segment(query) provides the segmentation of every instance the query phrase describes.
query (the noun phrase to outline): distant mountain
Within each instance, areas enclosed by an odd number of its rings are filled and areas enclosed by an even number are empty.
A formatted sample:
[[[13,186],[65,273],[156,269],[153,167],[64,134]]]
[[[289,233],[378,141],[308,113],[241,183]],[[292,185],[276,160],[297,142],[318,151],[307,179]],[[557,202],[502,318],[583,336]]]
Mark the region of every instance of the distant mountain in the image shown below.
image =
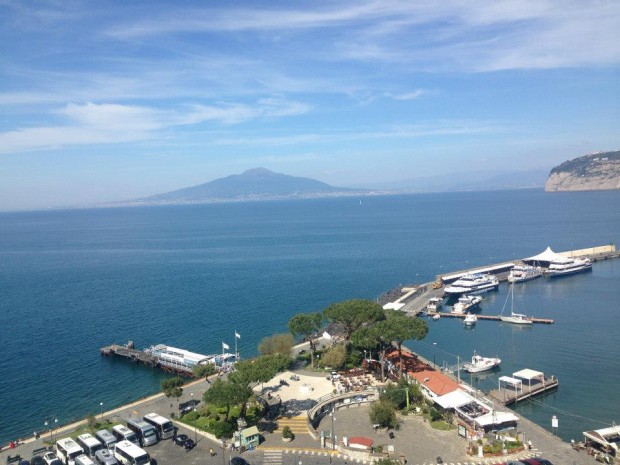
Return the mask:
[[[566,191],[580,191],[620,189],[620,151],[614,151],[610,152],[600,152],[587,155],[567,161],[552,169],[545,185],[545,190],[549,192]]]
[[[255,168],[238,175],[232,175],[199,185],[152,196],[134,201],[129,203],[142,205],[159,204],[175,204],[254,200],[263,200],[283,198],[309,198],[314,197],[364,195],[370,193],[366,190],[335,187],[313,179],[301,177],[296,177],[273,172],[264,168]]]
[[[442,192],[494,190],[528,188],[542,188],[549,172],[545,169],[536,169],[534,170],[497,172],[485,171],[475,171],[464,173],[452,173],[429,177],[421,177],[392,182],[388,185],[379,183],[368,186],[377,189],[386,189],[414,192]]]

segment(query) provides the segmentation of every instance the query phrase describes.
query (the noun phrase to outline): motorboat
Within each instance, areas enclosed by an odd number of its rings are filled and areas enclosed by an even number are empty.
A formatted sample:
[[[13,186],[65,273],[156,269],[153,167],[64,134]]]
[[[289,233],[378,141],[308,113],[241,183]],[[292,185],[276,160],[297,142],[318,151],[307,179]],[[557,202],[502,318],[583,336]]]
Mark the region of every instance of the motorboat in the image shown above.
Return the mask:
[[[510,271],[507,279],[509,283],[515,283],[522,282],[534,279],[540,277],[543,273],[543,268],[539,266],[535,266],[523,264],[518,264],[513,267]]]
[[[523,314],[517,313],[514,312],[514,286],[509,286],[509,293],[503,307],[502,312],[499,316],[500,321],[507,323],[522,325],[533,325],[533,317],[529,317]],[[509,297],[511,300],[510,315],[504,317],[504,311]]]
[[[478,305],[482,301],[482,297],[474,295],[462,295],[458,300],[453,306],[452,313],[461,314],[465,313],[469,309]]]
[[[496,277],[488,274],[481,273],[465,274],[450,285],[445,288],[445,293],[450,296],[459,296],[464,294],[473,295],[479,294],[495,290],[499,287],[499,282]]]
[[[464,319],[464,321],[463,322],[466,327],[470,327],[475,326],[478,320],[476,315],[474,314],[468,313]]]
[[[564,276],[581,272],[592,270],[592,264],[589,258],[583,258],[566,258],[557,260],[550,262],[549,268],[547,269],[546,274],[551,277],[555,277]]]
[[[433,315],[432,319],[435,321],[437,321],[441,318],[440,314],[436,313],[438,314]]]
[[[493,369],[501,364],[501,359],[497,358],[483,357],[474,352],[474,354],[470,362],[464,364],[464,370],[470,373],[477,373]]]
[[[431,298],[430,298],[426,308],[427,308],[428,311],[432,312],[436,312],[440,310],[443,304],[443,299],[439,297],[433,297]]]

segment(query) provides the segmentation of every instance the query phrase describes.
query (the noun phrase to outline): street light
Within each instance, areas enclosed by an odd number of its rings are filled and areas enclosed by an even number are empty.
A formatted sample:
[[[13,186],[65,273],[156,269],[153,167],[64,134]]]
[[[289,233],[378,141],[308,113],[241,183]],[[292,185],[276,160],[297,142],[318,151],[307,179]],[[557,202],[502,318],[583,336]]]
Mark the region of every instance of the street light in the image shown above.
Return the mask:
[[[335,420],[334,416],[335,404],[332,405],[331,418],[331,432],[332,450],[335,450],[335,446],[336,438],[334,430],[334,420]]]
[[[195,443],[197,443],[197,433],[196,420],[194,420],[194,425],[195,439]],[[196,412],[196,410],[194,407],[193,411]],[[193,393],[192,394],[193,396]]]
[[[100,417],[102,421],[103,418],[103,402],[100,402],[100,410],[101,414]]]

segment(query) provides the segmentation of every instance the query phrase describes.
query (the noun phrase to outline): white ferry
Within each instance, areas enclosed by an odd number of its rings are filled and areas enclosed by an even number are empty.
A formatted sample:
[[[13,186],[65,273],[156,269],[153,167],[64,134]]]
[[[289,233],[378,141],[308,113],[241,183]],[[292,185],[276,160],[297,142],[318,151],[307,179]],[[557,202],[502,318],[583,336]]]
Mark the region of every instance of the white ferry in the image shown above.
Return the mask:
[[[507,279],[509,283],[514,283],[528,281],[540,277],[543,273],[543,268],[538,266],[524,265],[518,264],[513,267],[510,271]]]
[[[464,275],[452,284],[445,288],[445,293],[450,296],[458,296],[464,294],[474,295],[484,293],[489,291],[496,290],[499,286],[499,282],[495,276],[479,273],[474,274],[468,274]]]
[[[547,275],[551,277],[558,277],[591,270],[592,266],[590,259],[586,258],[567,258],[560,260],[552,261],[546,272]]]

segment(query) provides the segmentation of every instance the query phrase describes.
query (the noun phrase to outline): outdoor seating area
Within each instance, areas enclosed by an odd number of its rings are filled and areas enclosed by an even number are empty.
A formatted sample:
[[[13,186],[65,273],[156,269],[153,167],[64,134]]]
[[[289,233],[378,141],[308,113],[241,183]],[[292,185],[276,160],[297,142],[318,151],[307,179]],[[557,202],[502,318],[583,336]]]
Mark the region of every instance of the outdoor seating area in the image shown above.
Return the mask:
[[[338,372],[336,376],[332,376],[332,384],[339,394],[354,391],[363,391],[375,385],[381,381],[372,373],[371,373],[366,370],[357,368],[346,371]]]

